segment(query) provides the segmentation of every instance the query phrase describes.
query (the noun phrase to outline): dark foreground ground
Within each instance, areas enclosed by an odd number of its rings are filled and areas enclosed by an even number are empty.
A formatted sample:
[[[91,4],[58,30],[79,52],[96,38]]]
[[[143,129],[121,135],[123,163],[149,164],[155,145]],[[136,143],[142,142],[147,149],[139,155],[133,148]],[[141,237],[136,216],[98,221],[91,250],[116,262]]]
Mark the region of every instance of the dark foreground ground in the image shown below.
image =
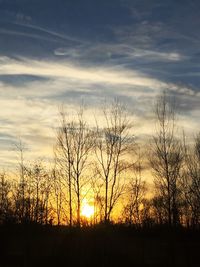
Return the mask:
[[[0,267],[13,266],[35,266],[33,267],[42,266],[84,266],[88,267],[92,266],[96,267],[113,266],[153,267],[178,266],[185,267],[191,266],[200,267],[200,232],[186,231],[182,229],[170,230],[159,228],[148,230],[136,230],[132,228],[123,226],[97,226],[93,228],[70,229],[65,227],[37,226],[28,226],[17,225],[13,226],[0,226]]]

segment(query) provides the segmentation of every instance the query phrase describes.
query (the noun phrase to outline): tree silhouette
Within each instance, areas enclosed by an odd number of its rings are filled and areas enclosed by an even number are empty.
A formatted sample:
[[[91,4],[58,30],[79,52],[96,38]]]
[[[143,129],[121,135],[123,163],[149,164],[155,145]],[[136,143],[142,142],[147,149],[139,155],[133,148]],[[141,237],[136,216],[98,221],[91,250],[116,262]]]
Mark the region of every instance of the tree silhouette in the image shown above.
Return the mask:
[[[111,213],[119,198],[123,193],[125,188],[124,183],[124,179],[126,171],[132,166],[127,162],[125,157],[129,152],[132,145],[133,139],[129,132],[131,125],[128,118],[125,108],[118,101],[114,101],[110,107],[105,106],[103,111],[105,126],[101,128],[97,122],[97,135],[96,139],[95,152],[98,164],[97,167],[97,172],[99,176],[103,183],[104,197],[104,221],[107,222],[110,220]]]
[[[61,126],[58,133],[57,140],[57,157],[60,158],[59,162],[61,166],[64,170],[67,178],[67,182],[69,198],[69,211],[70,217],[69,221],[71,227],[73,219],[72,202],[73,192],[77,198],[75,202],[77,213],[76,219],[77,225],[80,225],[80,216],[82,196],[82,189],[87,181],[85,173],[86,167],[88,167],[89,155],[92,150],[94,146],[94,132],[88,127],[87,123],[84,119],[83,112],[82,106],[75,119],[72,119],[66,116],[63,109],[60,114],[61,120]]]
[[[198,134],[195,139],[195,140],[193,148],[190,148],[186,147],[185,152],[186,150],[185,163],[185,167],[184,171],[182,175],[182,180],[181,186],[182,184],[182,190],[184,197],[184,211],[185,215],[186,223],[189,226],[197,227],[199,225],[200,221],[200,134]]]
[[[142,162],[140,152],[139,153],[138,158],[136,162],[135,162],[131,171],[131,177],[130,181],[127,186],[128,199],[128,203],[125,205],[123,215],[125,217],[125,221],[130,224],[141,225],[143,220],[142,215],[142,211],[143,209],[146,191],[146,186],[145,182],[142,177]]]
[[[166,222],[170,225],[176,225],[179,221],[179,198],[180,192],[179,190],[180,172],[183,160],[183,151],[181,143],[175,134],[176,129],[175,120],[175,109],[166,92],[159,96],[157,100],[155,112],[157,121],[157,132],[153,139],[151,146],[150,158],[149,158],[153,172],[155,186],[159,197],[160,205],[162,202],[162,207],[165,211],[167,217]]]

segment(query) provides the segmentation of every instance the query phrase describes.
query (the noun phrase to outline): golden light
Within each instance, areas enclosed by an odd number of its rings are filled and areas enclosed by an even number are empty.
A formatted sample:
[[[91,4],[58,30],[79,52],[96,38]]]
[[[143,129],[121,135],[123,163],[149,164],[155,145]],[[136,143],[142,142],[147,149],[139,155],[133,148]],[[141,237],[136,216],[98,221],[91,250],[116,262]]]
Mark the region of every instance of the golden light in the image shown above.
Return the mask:
[[[81,215],[87,218],[89,218],[93,216],[94,214],[94,206],[90,205],[87,203],[83,203],[81,211]]]

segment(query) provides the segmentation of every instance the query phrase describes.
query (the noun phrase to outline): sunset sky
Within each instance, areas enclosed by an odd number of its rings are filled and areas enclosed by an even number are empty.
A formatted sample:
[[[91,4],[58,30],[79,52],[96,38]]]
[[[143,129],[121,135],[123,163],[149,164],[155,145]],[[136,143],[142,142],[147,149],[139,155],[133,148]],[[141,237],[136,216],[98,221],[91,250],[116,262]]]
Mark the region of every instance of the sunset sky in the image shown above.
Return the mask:
[[[14,145],[20,136],[32,157],[43,156],[47,158],[51,156],[57,122],[58,106],[63,103],[67,106],[75,109],[83,100],[90,111],[94,110],[105,98],[110,99],[117,97],[133,110],[136,132],[140,136],[147,138],[153,128],[152,107],[156,95],[164,89],[169,89],[169,93],[177,97],[180,114],[180,123],[188,134],[194,134],[199,130],[200,110],[200,0],[67,0],[0,0],[0,138],[0,167],[9,168],[17,157],[13,149]]]

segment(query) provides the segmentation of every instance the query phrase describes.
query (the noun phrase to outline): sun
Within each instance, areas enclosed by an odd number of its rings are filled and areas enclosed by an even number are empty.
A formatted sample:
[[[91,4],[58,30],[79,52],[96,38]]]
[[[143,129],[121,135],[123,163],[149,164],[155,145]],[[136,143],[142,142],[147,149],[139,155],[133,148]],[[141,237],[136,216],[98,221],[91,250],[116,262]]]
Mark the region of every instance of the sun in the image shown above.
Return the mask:
[[[81,214],[81,215],[87,218],[91,218],[94,214],[94,206],[87,204],[89,203],[85,203],[82,205]]]

